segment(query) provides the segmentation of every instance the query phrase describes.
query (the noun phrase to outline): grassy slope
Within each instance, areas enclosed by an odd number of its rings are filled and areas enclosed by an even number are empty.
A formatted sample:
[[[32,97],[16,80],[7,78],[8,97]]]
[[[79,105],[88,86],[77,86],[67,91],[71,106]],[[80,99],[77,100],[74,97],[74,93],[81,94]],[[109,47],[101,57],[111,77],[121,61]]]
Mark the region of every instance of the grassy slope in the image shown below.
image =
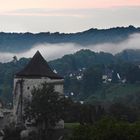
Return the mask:
[[[87,102],[94,103],[103,101],[104,102],[115,102],[125,98],[127,101],[128,99],[128,97],[132,99],[134,99],[134,97],[138,97],[136,96],[140,95],[140,84],[107,84],[109,85],[104,85],[101,89],[97,91],[87,99],[86,100]]]

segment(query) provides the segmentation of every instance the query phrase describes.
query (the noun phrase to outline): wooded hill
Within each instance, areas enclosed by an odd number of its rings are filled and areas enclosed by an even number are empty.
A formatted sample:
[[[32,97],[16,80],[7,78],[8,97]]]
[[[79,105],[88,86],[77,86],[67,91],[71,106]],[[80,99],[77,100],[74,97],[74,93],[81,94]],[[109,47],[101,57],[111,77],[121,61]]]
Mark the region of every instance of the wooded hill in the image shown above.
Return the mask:
[[[139,82],[140,80],[140,72],[139,67],[140,57],[140,51],[136,50],[126,50],[116,55],[114,55],[107,53],[102,52],[98,53],[93,52],[89,50],[82,50],[73,54],[67,55],[59,59],[54,60],[49,62],[50,66],[54,69],[62,76],[64,76],[65,80],[65,86],[64,84],[65,94],[70,96],[73,92],[75,95],[71,97],[80,100],[86,99],[91,96],[94,97],[95,92],[100,92],[99,89],[104,90],[101,88],[103,84],[102,77],[105,73],[106,70],[110,70],[113,71],[112,76],[112,82],[110,83],[116,84],[120,83],[120,79],[115,74],[119,73],[121,80],[126,79],[128,83],[133,85],[134,84]],[[6,63],[0,63],[0,97],[7,102],[11,102],[12,100],[12,91],[14,74],[23,68],[29,61],[29,59],[23,58],[14,63],[13,61]]]
[[[132,26],[128,26],[130,27],[119,27],[107,29],[96,29],[92,28],[86,31],[75,33],[61,33],[57,32],[53,33],[47,32],[37,33],[35,34],[27,32],[28,33],[8,33],[0,32],[0,51],[3,52],[21,52],[26,51],[30,49],[34,46],[39,44],[52,43],[50,44],[59,43],[73,43],[78,44],[85,47],[88,45],[93,45],[107,43],[118,43],[122,41],[124,41],[129,38],[129,36],[136,33],[140,33],[140,28],[136,28]]]

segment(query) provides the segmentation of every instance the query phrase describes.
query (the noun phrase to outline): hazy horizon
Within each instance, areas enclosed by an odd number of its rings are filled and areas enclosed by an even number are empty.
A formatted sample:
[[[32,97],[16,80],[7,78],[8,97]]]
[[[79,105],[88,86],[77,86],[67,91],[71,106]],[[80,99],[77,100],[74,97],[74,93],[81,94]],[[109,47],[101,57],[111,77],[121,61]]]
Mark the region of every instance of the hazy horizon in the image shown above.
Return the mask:
[[[132,26],[135,28],[140,28],[140,26],[136,26],[129,24],[131,25],[123,26],[114,26],[106,28],[101,28],[91,27],[84,30],[81,30],[73,32],[61,32],[61,31],[58,33],[62,34],[60,33],[64,34],[62,33],[66,34],[73,33],[77,33],[87,31],[91,29],[104,30],[106,30],[114,28],[122,28],[122,27],[126,28]],[[52,31],[46,31],[42,32],[42,31],[35,32],[31,32],[25,31],[22,32],[18,31],[20,32],[16,31],[18,32],[14,31],[16,32],[12,31],[0,31],[1,34],[1,32],[6,33],[18,33],[16,34],[24,33],[22,34],[26,33],[37,34],[41,33],[45,33],[49,32],[50,33],[55,33],[59,31],[50,32]]]
[[[140,13],[140,0],[116,0],[118,1],[110,0],[76,0],[78,1],[73,0],[69,1],[65,0],[35,0],[37,1],[31,0],[6,0],[4,1],[0,0],[1,3],[0,8],[0,31],[7,32],[30,32],[34,33],[41,32],[60,32],[67,33],[83,31],[92,28],[97,28],[101,29],[114,27],[121,26],[126,26],[133,25],[136,27],[140,27],[140,15],[137,13]]]
[[[140,39],[140,34],[133,34],[129,36],[128,39],[122,41],[117,43],[100,43],[96,45],[88,45],[84,46],[74,43],[56,43],[54,44],[44,43],[32,46],[32,48],[25,51],[15,53],[7,52],[0,52],[0,62],[4,62],[3,63],[7,62],[12,61],[13,57],[13,56],[17,56],[18,60],[19,59],[23,57],[27,58],[31,58],[36,52],[38,50],[40,51],[44,58],[48,61],[56,59],[68,54],[72,54],[82,49],[90,49],[91,51],[98,52],[107,52],[113,54],[114,54],[124,51],[122,50],[131,49],[140,49],[140,45],[139,47],[140,42],[139,37]]]
[[[118,1],[110,0],[76,0],[78,1],[73,0],[69,1],[65,0],[21,0],[6,0],[4,1],[0,0],[1,3],[0,8],[0,32],[19,33],[23,33],[28,32],[33,33],[48,32],[55,33],[53,32],[68,33],[73,33],[85,31],[92,28],[102,29],[106,29],[116,27],[128,27],[130,24],[136,27],[140,27],[140,15],[137,13],[140,13],[140,0],[116,0]],[[57,58],[69,53],[73,53],[80,49],[84,49],[84,47],[76,44],[54,44],[54,46],[51,44],[41,44],[34,46],[25,52],[20,53],[0,52],[0,61],[8,61],[12,59],[13,55],[21,56],[32,57],[37,49],[42,50],[43,55],[48,59]],[[111,43],[102,44],[86,46],[85,48],[90,49],[94,51],[103,51],[112,53],[116,53],[124,49],[131,48],[139,48],[140,41],[139,40],[140,35],[133,34],[126,40],[120,43],[115,44]]]

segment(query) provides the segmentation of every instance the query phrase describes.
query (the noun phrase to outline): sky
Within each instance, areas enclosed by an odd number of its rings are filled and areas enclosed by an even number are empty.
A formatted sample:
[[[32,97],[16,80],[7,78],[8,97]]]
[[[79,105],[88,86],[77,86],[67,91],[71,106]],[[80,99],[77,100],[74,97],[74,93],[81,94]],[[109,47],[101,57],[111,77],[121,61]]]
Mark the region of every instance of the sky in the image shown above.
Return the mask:
[[[48,32],[46,31],[55,32],[77,32],[86,30],[90,28],[107,28],[119,26],[126,26],[133,25],[139,28],[140,24],[140,0],[69,0],[71,1],[65,0],[0,0],[0,31],[7,32]]]
[[[120,26],[127,26],[132,25],[136,27],[140,27],[140,0],[69,0],[71,1],[65,0],[0,0],[0,31],[5,32],[31,32],[35,33],[42,32],[62,32],[66,33],[79,32],[92,28],[96,28],[103,29]],[[11,60],[14,55],[18,56],[18,58],[23,57],[29,57],[33,56],[36,51],[40,50],[43,55],[47,60],[51,60],[56,58],[61,57],[65,54],[69,53],[73,53],[81,49],[84,49],[83,46],[79,46],[76,44],[39,44],[38,46],[34,46],[26,52],[16,53],[14,54],[10,52],[3,52],[5,53],[0,52],[0,61],[3,62],[11,61]],[[97,52],[103,51],[105,52],[109,52],[114,54],[119,52],[125,49],[139,49],[140,39],[140,34],[134,34],[128,38],[128,40],[115,44],[99,44],[95,46],[86,46],[86,49],[90,49]]]

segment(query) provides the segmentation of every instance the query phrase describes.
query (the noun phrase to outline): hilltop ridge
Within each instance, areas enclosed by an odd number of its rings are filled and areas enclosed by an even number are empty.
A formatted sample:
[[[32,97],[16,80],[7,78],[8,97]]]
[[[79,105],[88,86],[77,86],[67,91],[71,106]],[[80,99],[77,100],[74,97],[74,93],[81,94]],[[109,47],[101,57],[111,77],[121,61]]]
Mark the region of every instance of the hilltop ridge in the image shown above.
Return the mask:
[[[61,33],[57,32],[53,33],[48,32],[34,33],[28,33],[30,32],[22,33],[8,33],[0,32],[0,51],[3,52],[21,52],[26,51],[30,49],[36,45],[48,43],[52,44],[61,43],[73,43],[78,44],[82,46],[93,45],[105,43],[117,43],[125,40],[129,38],[129,36],[136,33],[140,33],[140,28],[137,28],[133,26],[128,26],[130,27],[119,27],[107,29],[96,29],[92,28],[88,30],[82,32],[72,33]]]

